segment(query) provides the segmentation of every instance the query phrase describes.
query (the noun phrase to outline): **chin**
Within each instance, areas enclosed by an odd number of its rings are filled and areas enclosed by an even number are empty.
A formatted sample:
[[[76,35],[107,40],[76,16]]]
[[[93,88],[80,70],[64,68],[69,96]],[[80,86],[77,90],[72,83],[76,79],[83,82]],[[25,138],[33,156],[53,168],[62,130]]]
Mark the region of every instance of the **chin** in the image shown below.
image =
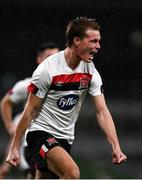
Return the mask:
[[[87,63],[91,63],[92,61],[93,60],[88,60]]]
[[[82,58],[84,62],[89,63],[91,63],[93,60],[93,58]]]
[[[86,59],[85,62],[87,63],[91,63],[93,59]]]

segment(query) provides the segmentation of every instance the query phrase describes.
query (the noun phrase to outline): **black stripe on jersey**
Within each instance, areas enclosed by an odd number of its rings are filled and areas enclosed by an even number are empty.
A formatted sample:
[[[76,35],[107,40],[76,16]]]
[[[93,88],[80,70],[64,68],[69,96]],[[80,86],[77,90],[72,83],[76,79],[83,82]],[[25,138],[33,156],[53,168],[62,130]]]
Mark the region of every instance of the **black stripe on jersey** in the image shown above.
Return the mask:
[[[76,90],[81,90],[88,89],[88,87],[86,87],[80,86],[80,82],[73,82],[69,83],[57,84],[52,84],[50,88],[50,89],[59,91],[63,91]]]

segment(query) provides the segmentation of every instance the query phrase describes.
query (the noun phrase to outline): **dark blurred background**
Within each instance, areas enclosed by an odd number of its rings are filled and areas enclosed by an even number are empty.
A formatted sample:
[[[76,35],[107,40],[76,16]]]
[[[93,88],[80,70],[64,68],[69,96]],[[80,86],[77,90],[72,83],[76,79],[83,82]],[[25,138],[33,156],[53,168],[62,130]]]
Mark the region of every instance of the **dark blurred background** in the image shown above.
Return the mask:
[[[127,0],[71,0],[73,1],[65,0],[4,0],[0,2],[0,90],[0,99],[4,94],[9,89],[19,80],[31,75],[36,66],[35,59],[37,47],[42,43],[48,41],[53,41],[57,43],[61,49],[64,49],[66,41],[65,36],[65,31],[68,21],[78,16],[85,16],[95,18],[101,26],[101,49],[94,59],[95,64],[102,77],[104,85],[104,91],[107,103],[115,122],[121,146],[124,151],[128,155],[128,159],[127,163],[119,166],[112,165],[111,160],[111,150],[102,131],[100,129],[96,121],[95,112],[89,95],[85,100],[76,127],[76,139],[72,151],[73,156],[79,165],[81,170],[81,178],[142,178],[142,173],[141,169],[142,165],[142,146],[141,142],[142,112],[141,108],[142,106],[142,61],[142,24],[141,20],[142,12],[142,0],[137,0],[133,1]],[[1,120],[0,154],[1,161],[8,141],[8,135]],[[17,175],[13,174],[9,177],[13,177]]]

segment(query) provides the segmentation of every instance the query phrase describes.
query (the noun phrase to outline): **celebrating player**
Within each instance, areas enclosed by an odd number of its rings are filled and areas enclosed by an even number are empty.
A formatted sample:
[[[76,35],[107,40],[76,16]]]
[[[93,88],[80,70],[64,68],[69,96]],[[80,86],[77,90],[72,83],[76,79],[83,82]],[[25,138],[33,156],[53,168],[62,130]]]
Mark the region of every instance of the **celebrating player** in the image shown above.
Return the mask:
[[[67,41],[66,48],[58,53],[49,57],[41,64],[37,68],[34,72],[32,78],[32,83],[28,86],[29,96],[19,124],[14,135],[7,158],[7,162],[15,166],[19,165],[20,158],[18,149],[20,141],[26,129],[30,128],[26,138],[31,154],[33,160],[36,165],[37,170],[36,179],[47,177],[47,171],[50,170],[60,178],[76,179],[80,178],[80,173],[79,168],[70,155],[71,146],[74,140],[74,134],[75,124],[84,98],[87,92],[89,92],[93,99],[96,110],[96,114],[99,125],[105,133],[112,147],[112,152],[113,156],[112,159],[113,163],[119,164],[126,161],[126,155],[121,150],[117,136],[116,131],[112,117],[106,105],[104,96],[102,90],[102,80],[100,75],[93,63],[94,53],[97,53],[100,48],[100,41],[101,37],[100,32],[100,27],[97,22],[93,19],[85,17],[79,17],[68,22],[66,33]]]

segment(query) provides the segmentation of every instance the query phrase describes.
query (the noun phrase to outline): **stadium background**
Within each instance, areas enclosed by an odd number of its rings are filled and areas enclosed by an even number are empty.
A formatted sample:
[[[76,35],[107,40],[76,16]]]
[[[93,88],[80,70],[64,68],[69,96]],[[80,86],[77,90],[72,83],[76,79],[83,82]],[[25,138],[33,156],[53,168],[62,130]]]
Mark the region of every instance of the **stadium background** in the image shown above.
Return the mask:
[[[95,55],[94,62],[102,77],[104,85],[105,94],[108,106],[114,118],[122,148],[128,157],[127,163],[120,166],[116,166],[112,165],[111,160],[110,148],[103,133],[98,126],[96,122],[95,113],[89,96],[87,96],[82,108],[76,128],[76,139],[72,151],[73,156],[79,165],[81,170],[81,178],[142,178],[141,164],[142,156],[141,132],[142,120],[142,110],[141,112],[142,103],[141,99],[142,95],[142,33],[142,25],[141,21],[142,9],[142,0],[137,0],[133,1],[127,0],[119,0],[115,1],[111,0],[59,0],[5,0],[0,2],[0,90],[0,99],[9,88],[11,88],[16,81],[31,75],[36,66],[35,61],[36,49],[40,43],[48,41],[53,41],[57,43],[62,50],[65,46],[65,29],[68,21],[77,16],[84,16],[96,18],[101,26],[101,49],[99,53]],[[0,118],[0,130],[1,134],[0,141],[0,161],[2,161],[3,156],[8,140],[8,135],[4,128],[2,120]],[[9,178],[18,177],[18,173],[14,174],[14,168],[10,173]]]

